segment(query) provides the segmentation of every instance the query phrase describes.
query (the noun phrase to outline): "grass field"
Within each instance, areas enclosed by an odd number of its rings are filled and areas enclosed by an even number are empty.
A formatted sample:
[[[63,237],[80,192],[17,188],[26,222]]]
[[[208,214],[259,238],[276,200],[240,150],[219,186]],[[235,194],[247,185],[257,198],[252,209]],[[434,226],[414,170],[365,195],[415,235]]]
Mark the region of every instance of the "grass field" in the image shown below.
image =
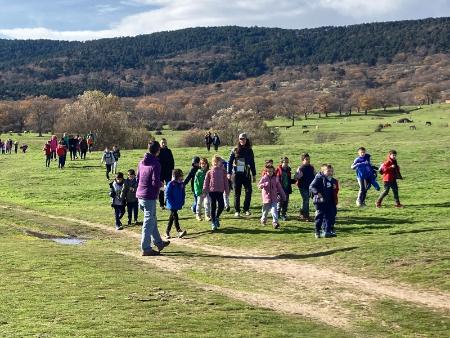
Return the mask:
[[[341,186],[336,238],[316,240],[313,235],[313,224],[299,221],[294,217],[282,224],[279,230],[260,226],[260,192],[254,187],[251,216],[237,220],[231,213],[223,215],[221,229],[212,234],[208,223],[196,221],[187,207],[180,213],[181,224],[189,233],[185,239],[173,241],[161,257],[141,257],[139,250],[139,227],[131,227],[116,234],[108,194],[108,182],[100,165],[101,152],[90,153],[86,161],[68,161],[66,169],[58,171],[56,161],[47,170],[41,150],[45,139],[30,135],[19,136],[19,141],[31,145],[27,154],[0,155],[1,184],[0,189],[0,336],[81,337],[172,336],[294,337],[403,336],[448,337],[450,333],[450,105],[434,105],[404,114],[378,111],[347,117],[311,118],[287,129],[280,127],[281,139],[279,145],[254,147],[258,173],[265,159],[289,156],[293,169],[298,166],[300,153],[308,151],[316,168],[323,162],[332,163]],[[357,183],[350,166],[360,145],[366,147],[375,164],[382,162],[390,148],[396,149],[404,180],[399,183],[401,201],[405,209],[394,209],[392,195],[387,197],[381,210],[374,208],[377,191],[369,190],[366,209],[355,207]],[[175,147],[181,132],[164,132],[175,157],[177,167],[187,172],[193,155],[212,156],[203,149]],[[82,245],[66,246],[30,235],[30,230],[49,236],[75,236],[86,240]],[[135,168],[145,150],[124,151],[118,167],[125,172],[129,168]],[[301,195],[294,189],[288,214],[297,217]],[[158,211],[159,228],[162,233],[169,217],[167,211]],[[418,130],[410,130],[408,125],[392,123],[402,117],[410,117]],[[275,126],[290,125],[289,121],[281,119],[269,122]],[[373,132],[379,123],[393,125],[380,132]],[[228,158],[230,149],[224,146],[219,153]],[[186,205],[190,206],[193,196],[188,192]],[[424,126],[426,121],[433,122],[431,127]],[[302,125],[309,125],[304,135]]]

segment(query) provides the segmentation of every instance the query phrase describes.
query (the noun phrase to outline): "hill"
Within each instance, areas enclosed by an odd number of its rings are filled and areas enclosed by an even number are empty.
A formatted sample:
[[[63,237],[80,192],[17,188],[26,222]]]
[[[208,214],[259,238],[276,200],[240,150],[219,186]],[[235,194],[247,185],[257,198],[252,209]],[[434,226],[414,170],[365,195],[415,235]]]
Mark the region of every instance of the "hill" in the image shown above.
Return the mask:
[[[206,28],[193,28],[147,35],[79,42],[40,40],[0,40],[0,99],[14,99],[43,94],[57,98],[73,97],[88,89],[97,89],[123,96],[141,96],[196,85],[239,80],[271,74],[287,67],[338,63],[363,64],[369,67],[379,64],[394,63],[397,55],[403,54],[423,57],[440,53],[447,54],[450,48],[450,18],[443,18],[366,24],[338,27],[323,27],[314,29],[292,30],[273,28],[214,27]]]

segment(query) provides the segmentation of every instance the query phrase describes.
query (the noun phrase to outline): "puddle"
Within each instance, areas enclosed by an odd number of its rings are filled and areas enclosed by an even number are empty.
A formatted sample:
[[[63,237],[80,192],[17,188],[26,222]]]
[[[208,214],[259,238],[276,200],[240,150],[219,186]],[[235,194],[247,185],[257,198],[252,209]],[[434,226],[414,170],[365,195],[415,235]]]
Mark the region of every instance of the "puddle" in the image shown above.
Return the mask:
[[[37,238],[46,240],[50,240],[63,245],[80,245],[87,241],[86,240],[77,238],[75,237],[64,237],[53,235],[38,232],[30,230],[26,230],[25,232],[26,234]]]

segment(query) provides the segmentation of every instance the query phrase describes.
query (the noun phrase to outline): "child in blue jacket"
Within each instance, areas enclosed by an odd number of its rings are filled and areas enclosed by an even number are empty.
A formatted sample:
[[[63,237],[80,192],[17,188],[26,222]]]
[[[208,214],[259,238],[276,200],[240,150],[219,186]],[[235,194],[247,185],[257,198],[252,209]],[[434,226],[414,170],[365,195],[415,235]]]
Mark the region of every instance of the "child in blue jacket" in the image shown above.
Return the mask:
[[[179,238],[181,238],[187,234],[186,230],[182,230],[179,224],[178,210],[182,209],[185,202],[185,186],[183,182],[183,172],[179,169],[174,169],[172,175],[172,179],[166,186],[165,192],[166,208],[170,210],[170,214],[168,223],[166,231],[166,238],[171,238],[170,233],[172,225],[174,224],[176,228]]]
[[[376,190],[379,191],[380,187],[376,181],[376,173],[375,168],[371,164],[371,158],[370,154],[366,153],[366,149],[363,147],[358,148],[358,157],[356,158],[350,168],[356,171],[357,180],[359,185],[359,192],[357,197],[356,204],[358,207],[362,207],[366,205],[365,202],[367,192],[372,184]]]

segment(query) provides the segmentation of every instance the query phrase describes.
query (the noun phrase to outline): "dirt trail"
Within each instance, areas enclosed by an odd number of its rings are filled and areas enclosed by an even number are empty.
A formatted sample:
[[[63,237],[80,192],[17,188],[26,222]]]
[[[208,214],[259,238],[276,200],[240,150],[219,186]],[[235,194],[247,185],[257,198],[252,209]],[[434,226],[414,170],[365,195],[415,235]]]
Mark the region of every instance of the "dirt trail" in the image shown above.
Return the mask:
[[[291,314],[298,314],[319,320],[337,327],[345,327],[355,315],[342,304],[346,302],[367,306],[373,301],[384,298],[408,302],[446,312],[450,310],[450,295],[436,291],[420,290],[410,285],[389,281],[350,275],[327,268],[286,258],[263,255],[253,251],[244,251],[223,247],[199,244],[194,239],[173,239],[171,245],[188,248],[200,255],[196,258],[200,261],[202,257],[209,256],[223,258],[221,269],[226,270],[230,264],[236,269],[258,273],[265,273],[279,276],[283,284],[274,294],[269,292],[250,292],[203,283],[202,287],[257,306]],[[192,269],[192,258],[188,259],[182,256],[141,257],[138,251],[132,253],[128,252],[117,252],[171,271],[182,274],[183,270]],[[0,206],[3,209],[77,223],[89,227],[139,240],[141,234],[131,231],[125,231],[117,233],[113,227],[98,223],[62,216],[51,215],[36,211],[14,207]]]

